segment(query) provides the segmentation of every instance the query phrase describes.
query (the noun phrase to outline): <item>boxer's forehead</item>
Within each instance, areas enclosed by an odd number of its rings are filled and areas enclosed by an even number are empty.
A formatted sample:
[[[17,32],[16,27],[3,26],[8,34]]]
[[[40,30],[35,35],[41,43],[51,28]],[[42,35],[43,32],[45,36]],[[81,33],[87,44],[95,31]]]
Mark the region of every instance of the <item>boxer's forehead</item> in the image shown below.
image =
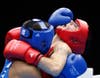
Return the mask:
[[[59,28],[60,28],[64,30],[73,31],[77,31],[79,27],[72,19],[70,23],[69,21],[69,23],[65,25],[60,25],[56,27]]]
[[[72,20],[72,21],[64,26],[66,30],[75,31],[77,31],[79,26]]]

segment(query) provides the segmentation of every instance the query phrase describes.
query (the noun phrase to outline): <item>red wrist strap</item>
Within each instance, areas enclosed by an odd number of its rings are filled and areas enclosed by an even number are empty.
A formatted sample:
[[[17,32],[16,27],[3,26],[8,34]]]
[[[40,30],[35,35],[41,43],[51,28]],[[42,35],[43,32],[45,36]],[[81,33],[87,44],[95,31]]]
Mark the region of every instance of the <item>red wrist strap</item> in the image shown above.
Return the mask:
[[[40,60],[43,56],[41,53],[39,56],[38,54],[38,58],[37,58],[35,63],[33,64],[36,66],[37,66]]]

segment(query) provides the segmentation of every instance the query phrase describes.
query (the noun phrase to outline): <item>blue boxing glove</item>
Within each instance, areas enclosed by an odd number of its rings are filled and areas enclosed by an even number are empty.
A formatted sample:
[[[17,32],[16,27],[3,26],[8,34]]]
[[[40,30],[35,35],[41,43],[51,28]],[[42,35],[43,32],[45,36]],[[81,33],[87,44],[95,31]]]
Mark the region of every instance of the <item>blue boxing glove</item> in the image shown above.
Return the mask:
[[[61,8],[60,8],[53,12],[50,17],[48,21],[48,23],[54,26],[55,27],[59,25],[63,25],[69,23],[73,18],[73,13],[69,8],[65,8],[63,7]]]
[[[76,78],[81,75],[85,72],[87,68],[87,64],[85,60],[80,54],[75,54],[73,53],[69,55],[67,59],[66,63],[62,71],[59,76],[53,78]]]

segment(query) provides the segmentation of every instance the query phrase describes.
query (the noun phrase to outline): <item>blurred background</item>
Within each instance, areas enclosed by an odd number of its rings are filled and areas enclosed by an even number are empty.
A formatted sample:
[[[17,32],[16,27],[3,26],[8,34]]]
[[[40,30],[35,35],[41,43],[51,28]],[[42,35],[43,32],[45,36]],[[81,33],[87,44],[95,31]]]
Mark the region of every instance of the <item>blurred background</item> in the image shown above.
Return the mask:
[[[5,60],[3,56],[3,52],[4,46],[5,36],[8,30],[12,29],[10,28],[21,26],[23,22],[29,19],[35,18],[39,18],[44,20],[47,21],[50,15],[57,9],[61,7],[65,7],[69,8],[73,11],[74,15],[74,19],[79,18],[84,20],[88,22],[90,31],[89,33],[91,35],[89,36],[86,48],[86,52],[83,55],[85,58],[88,64],[88,67],[90,67],[94,68],[94,74],[100,74],[100,63],[99,65],[100,60],[99,44],[100,40],[99,35],[99,21],[100,15],[98,2],[95,0],[96,1],[79,0],[42,0],[26,1],[23,2],[19,1],[14,1],[8,2],[10,1],[6,1],[2,0],[4,1],[0,2],[0,52],[0,71],[2,70],[4,63]]]

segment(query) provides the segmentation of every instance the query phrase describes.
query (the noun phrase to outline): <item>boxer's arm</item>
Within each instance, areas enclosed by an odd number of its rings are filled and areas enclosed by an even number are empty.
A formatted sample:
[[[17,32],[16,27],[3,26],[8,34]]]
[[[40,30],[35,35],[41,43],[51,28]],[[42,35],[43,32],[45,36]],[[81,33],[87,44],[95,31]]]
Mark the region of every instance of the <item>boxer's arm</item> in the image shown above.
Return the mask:
[[[28,54],[27,51],[28,49],[29,51],[30,45],[25,44],[27,45],[23,44],[24,42],[18,40],[12,39],[14,40],[9,41],[7,45],[5,47],[4,51],[4,55],[7,59],[12,60],[13,60],[13,63],[10,69],[9,74],[9,78],[41,78],[40,72],[39,71],[35,66],[31,65],[30,65],[19,60],[23,60],[24,61],[25,60],[24,55],[28,56],[26,55]],[[28,63],[31,61],[29,59]],[[19,59],[17,62],[16,59]],[[32,49],[31,52],[33,52]],[[33,57],[32,59],[34,60]],[[35,55],[34,53],[33,55]]]
[[[34,50],[31,48],[30,47],[27,43],[20,41],[16,40],[12,40],[8,43],[6,47],[5,46],[4,54],[6,58],[13,59],[14,61],[14,57],[16,59],[20,59],[25,61],[30,64],[38,66],[37,65],[39,62],[39,66],[38,67],[43,70],[47,72],[47,73],[52,75],[53,76],[57,76],[59,74],[63,67],[66,61],[67,56],[70,52],[71,54],[71,50],[68,46],[68,45],[63,42],[62,41],[58,39],[59,40],[54,40],[53,44],[54,44],[55,47],[54,52],[51,57],[47,58],[48,57],[40,57],[41,56],[39,52]],[[38,57],[36,56],[39,56],[39,59],[35,59]],[[32,55],[30,58],[29,55]],[[35,61],[36,60],[38,61]]]
[[[44,71],[52,75],[52,76],[56,76],[59,75],[59,74],[63,68],[66,62],[67,57],[70,52],[71,54],[71,50],[68,45],[61,41],[57,41],[53,44],[55,44],[54,51],[54,53],[52,54],[50,58],[42,57],[39,62],[38,65],[38,67],[42,69]]]

